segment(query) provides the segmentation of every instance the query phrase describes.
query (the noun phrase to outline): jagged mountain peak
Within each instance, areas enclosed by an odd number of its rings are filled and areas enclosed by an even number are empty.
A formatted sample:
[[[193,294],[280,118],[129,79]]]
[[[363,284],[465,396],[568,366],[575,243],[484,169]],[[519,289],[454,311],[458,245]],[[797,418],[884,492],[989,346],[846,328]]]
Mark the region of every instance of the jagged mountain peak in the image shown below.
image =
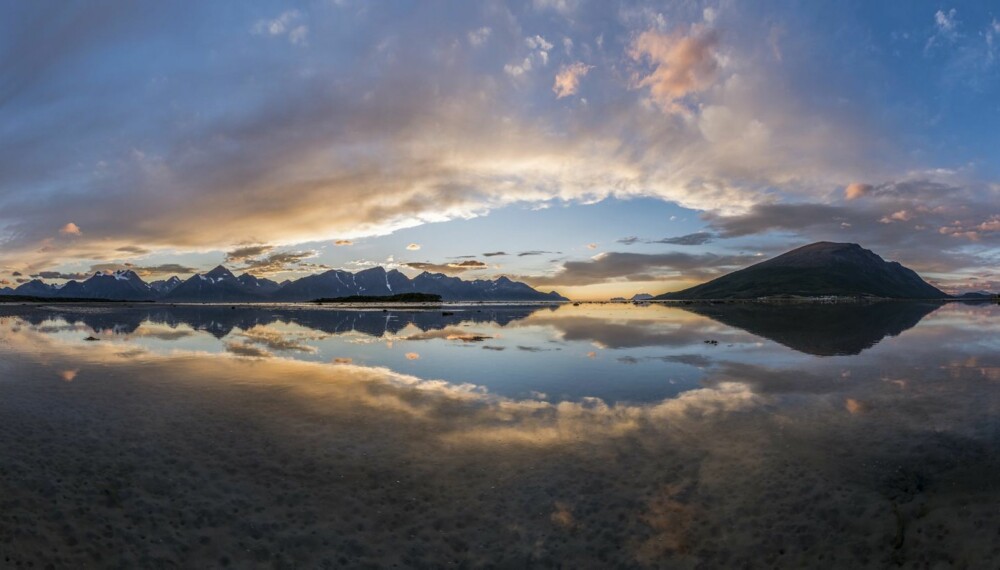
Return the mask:
[[[219,265],[214,268],[208,272],[204,274],[205,277],[213,279],[236,279],[235,275],[227,268],[223,265]]]

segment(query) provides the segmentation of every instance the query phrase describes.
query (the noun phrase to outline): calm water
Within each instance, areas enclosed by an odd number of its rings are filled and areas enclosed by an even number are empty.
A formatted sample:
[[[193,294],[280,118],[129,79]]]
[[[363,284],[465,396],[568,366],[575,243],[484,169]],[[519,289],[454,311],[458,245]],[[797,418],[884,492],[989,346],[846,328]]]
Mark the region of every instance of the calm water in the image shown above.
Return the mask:
[[[0,307],[0,565],[7,567],[441,567],[815,567],[994,568],[1000,566],[1000,309],[995,305],[885,303],[872,305],[454,306],[433,310],[351,310],[306,306]]]

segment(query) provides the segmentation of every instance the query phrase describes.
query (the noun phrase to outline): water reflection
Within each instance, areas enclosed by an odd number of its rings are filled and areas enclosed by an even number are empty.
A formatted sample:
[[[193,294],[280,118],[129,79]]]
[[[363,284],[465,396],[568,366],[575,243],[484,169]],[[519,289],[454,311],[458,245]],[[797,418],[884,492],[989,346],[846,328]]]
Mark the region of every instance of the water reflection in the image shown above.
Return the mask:
[[[107,332],[115,334],[130,334],[138,330],[143,323],[163,324],[175,329],[183,324],[197,331],[204,331],[218,338],[225,338],[236,329],[247,330],[256,327],[277,324],[293,324],[330,334],[356,332],[376,337],[397,333],[411,324],[423,331],[441,329],[461,323],[492,323],[503,326],[539,311],[554,311],[558,306],[535,305],[452,307],[447,311],[425,309],[405,310],[396,309],[354,310],[343,310],[297,306],[237,305],[159,305],[119,307],[109,306],[60,306],[56,305],[29,310],[0,306],[0,311],[10,314],[17,314],[28,322],[36,325],[55,320],[84,324],[96,332]]]
[[[348,361],[460,384],[473,383],[506,397],[534,397],[554,402],[596,397],[608,401],[656,401],[698,387],[712,375],[735,362],[751,366],[778,363],[803,367],[801,355],[858,355],[887,336],[898,336],[941,305],[914,303],[877,303],[862,305],[734,305],[630,306],[626,305],[552,306],[448,306],[445,310],[424,308],[367,310],[306,306],[135,305],[131,307],[53,306],[23,310],[16,307],[2,308],[42,332],[84,331],[106,341],[121,342],[155,351],[197,350],[258,359],[280,357],[319,362]],[[627,381],[607,382],[622,375]]]
[[[918,324],[924,317],[941,307],[940,303],[883,301],[867,303],[816,304],[810,303],[766,304],[747,303],[718,305],[714,304],[689,304],[679,305],[685,310],[714,319],[728,326],[739,328],[774,341],[801,352],[822,356],[858,354],[876,344],[887,336],[896,336]]]
[[[111,320],[93,321],[20,312],[0,319],[0,481],[3,491],[0,536],[19,538],[0,544],[11,565],[178,567],[244,566],[325,567],[389,566],[610,567],[994,567],[998,564],[1000,436],[1000,307],[947,305],[859,354],[818,358],[704,316],[673,308],[587,307],[537,310],[503,323],[462,318],[438,328],[407,325],[377,336],[303,326],[298,320],[243,321],[220,340],[193,322],[140,320],[127,334]],[[661,385],[686,373],[692,376],[666,397],[644,398],[647,374]],[[553,395],[561,384],[550,377],[565,365],[576,379],[573,399]],[[233,344],[257,349],[261,354],[239,355]],[[81,340],[96,329],[100,342]]]

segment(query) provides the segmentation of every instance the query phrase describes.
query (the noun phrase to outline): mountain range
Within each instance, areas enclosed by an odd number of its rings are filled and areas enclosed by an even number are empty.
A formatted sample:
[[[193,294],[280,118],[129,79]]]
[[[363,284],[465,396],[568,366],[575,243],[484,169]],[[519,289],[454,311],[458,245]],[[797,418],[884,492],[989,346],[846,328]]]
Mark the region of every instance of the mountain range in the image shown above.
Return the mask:
[[[680,291],[658,295],[655,300],[751,299],[782,296],[807,297],[840,296],[909,299],[939,299],[950,298],[947,294],[926,282],[914,271],[896,262],[888,262],[873,252],[853,243],[816,242],[790,251],[771,259],[728,274],[703,284]]]
[[[238,277],[221,265],[204,274],[196,274],[184,281],[177,277],[146,283],[135,271],[98,272],[84,281],[71,280],[60,286],[49,284],[36,278],[15,288],[0,290],[0,294],[45,298],[61,298],[142,301],[188,302],[302,302],[316,299],[355,296],[385,296],[406,293],[425,293],[439,295],[446,301],[563,301],[568,299],[553,291],[548,293],[538,291],[526,284],[503,277],[468,281],[438,273],[424,272],[411,279],[397,270],[386,271],[383,267],[375,267],[354,273],[341,270],[332,270],[281,283],[244,273]]]

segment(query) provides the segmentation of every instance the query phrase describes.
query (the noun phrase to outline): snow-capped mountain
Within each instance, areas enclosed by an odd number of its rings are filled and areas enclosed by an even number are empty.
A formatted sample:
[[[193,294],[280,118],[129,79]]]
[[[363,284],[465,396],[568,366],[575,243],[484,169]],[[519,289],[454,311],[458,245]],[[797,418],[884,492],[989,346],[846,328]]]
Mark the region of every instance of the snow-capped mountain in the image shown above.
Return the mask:
[[[330,298],[359,295],[383,296],[411,292],[418,292],[409,278],[397,270],[386,271],[383,267],[375,267],[354,273],[342,270],[332,270],[319,274],[307,276],[289,283],[278,290],[273,297],[277,300],[288,301],[307,301],[319,298]]]
[[[557,301],[566,299],[554,292],[547,293],[539,292],[525,283],[513,281],[504,275],[494,280],[478,280],[468,281],[438,273],[423,272],[415,277],[412,281],[415,292],[438,294],[445,300],[482,301],[518,301],[551,300]]]
[[[177,286],[162,298],[167,301],[186,302],[240,302],[265,300],[265,295],[259,291],[253,290],[242,282],[224,266],[220,265],[205,274],[197,274]]]
[[[69,281],[54,295],[61,298],[75,298],[125,300],[140,301],[153,299],[157,294],[133,270],[121,270],[113,272],[98,272],[84,281]]]
[[[34,280],[18,287],[13,294],[40,297],[143,301],[148,300],[161,300],[169,302],[303,302],[321,298],[332,298],[356,295],[383,296],[414,292],[440,295],[446,301],[557,301],[566,300],[556,292],[542,293],[525,284],[503,277],[493,280],[466,281],[456,277],[425,272],[411,279],[396,269],[387,271],[382,267],[375,267],[354,273],[342,270],[332,270],[280,283],[245,273],[238,277],[221,265],[206,273],[195,275],[183,281],[176,277],[147,284],[135,272],[128,270],[111,273],[99,272],[82,282],[70,281],[60,287]]]
[[[182,283],[182,280],[176,276],[173,276],[165,280],[159,280],[149,283],[150,288],[159,296],[165,295]]]
[[[256,291],[262,294],[268,294],[272,293],[280,288],[280,284],[272,280],[264,278],[258,278],[248,273],[244,273],[236,279],[251,291]]]

